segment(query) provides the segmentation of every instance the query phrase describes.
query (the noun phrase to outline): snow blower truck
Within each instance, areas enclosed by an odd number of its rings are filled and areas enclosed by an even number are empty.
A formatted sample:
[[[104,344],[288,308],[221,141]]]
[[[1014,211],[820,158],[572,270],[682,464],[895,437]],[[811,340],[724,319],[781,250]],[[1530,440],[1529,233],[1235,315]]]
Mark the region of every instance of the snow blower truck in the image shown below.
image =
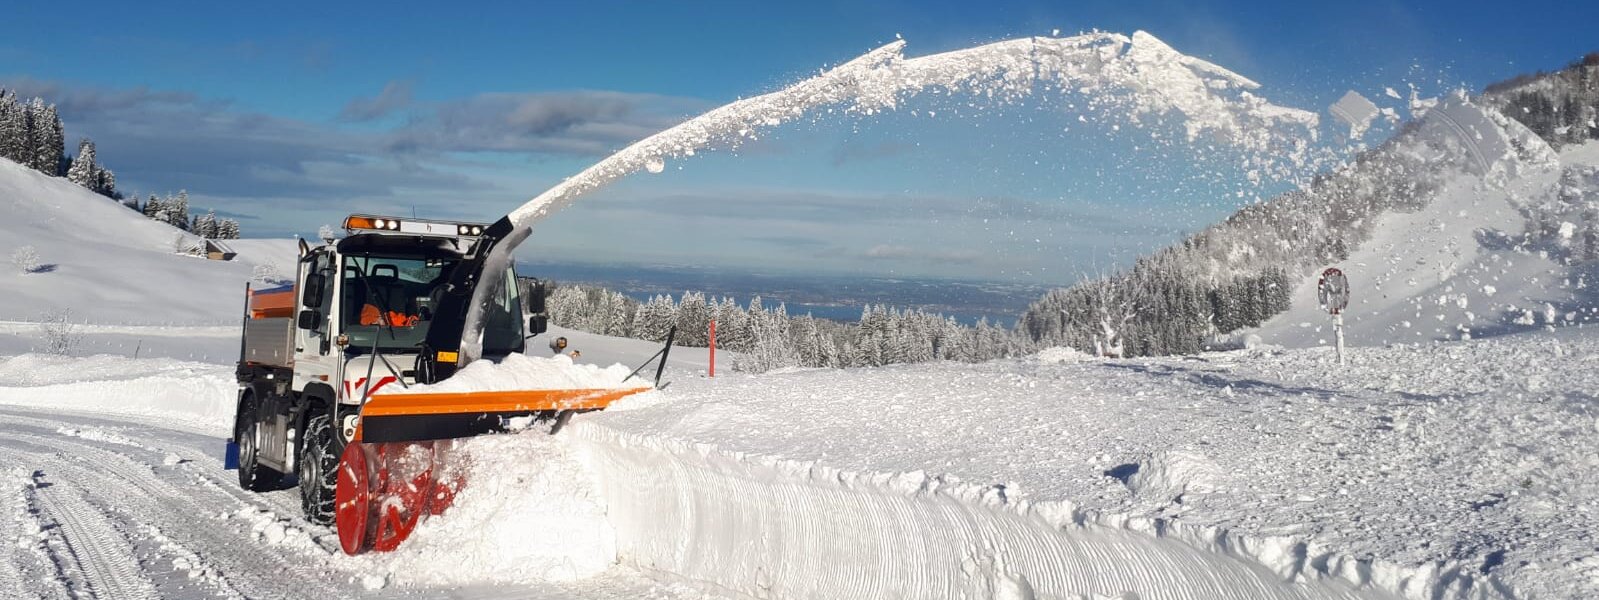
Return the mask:
[[[247,292],[237,379],[240,386],[233,439],[228,442],[226,463],[237,468],[240,486],[256,492],[297,485],[306,519],[333,527],[346,554],[393,550],[407,538],[422,518],[443,512],[466,482],[450,469],[451,440],[504,430],[514,420],[548,421],[554,434],[574,413],[602,409],[620,398],[650,388],[530,390],[454,393],[406,393],[405,388],[444,381],[467,359],[493,360],[524,351],[526,340],[547,330],[542,284],[523,299],[513,270],[505,260],[489,260],[489,251],[513,230],[507,218],[493,225],[354,215],[344,222],[348,236],[312,247],[303,240],[293,284]],[[671,342],[655,356],[664,365]],[[467,348],[462,338],[480,330]]]

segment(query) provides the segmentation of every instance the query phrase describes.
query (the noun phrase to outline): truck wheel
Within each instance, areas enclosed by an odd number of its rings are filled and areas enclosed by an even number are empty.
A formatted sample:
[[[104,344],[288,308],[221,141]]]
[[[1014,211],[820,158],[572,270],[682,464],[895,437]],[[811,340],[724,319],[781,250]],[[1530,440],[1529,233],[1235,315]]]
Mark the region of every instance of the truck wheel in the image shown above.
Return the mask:
[[[241,404],[237,418],[236,437],[239,448],[239,464],[238,473],[240,486],[244,489],[257,492],[280,489],[282,474],[257,462],[261,431],[257,415],[257,407],[254,398],[248,398]]]
[[[299,467],[299,486],[304,514],[309,521],[323,525],[331,525],[334,521],[334,505],[338,466],[342,448],[330,416],[326,414],[319,414],[311,418],[307,426],[304,439],[304,450]]]

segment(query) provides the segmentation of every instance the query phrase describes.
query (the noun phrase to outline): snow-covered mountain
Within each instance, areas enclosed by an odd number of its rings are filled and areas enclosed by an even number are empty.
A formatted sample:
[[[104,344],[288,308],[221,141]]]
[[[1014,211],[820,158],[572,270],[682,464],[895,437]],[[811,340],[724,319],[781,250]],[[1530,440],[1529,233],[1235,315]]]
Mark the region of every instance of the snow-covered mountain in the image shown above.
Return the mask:
[[[175,240],[194,240],[193,236],[165,224],[155,222],[109,199],[57,177],[48,176],[0,158],[0,243],[0,256],[7,257],[28,246],[37,254],[39,267],[30,274],[9,263],[0,272],[0,321],[33,321],[49,310],[69,309],[74,321],[124,325],[217,325],[234,322],[241,309],[243,289],[257,265],[274,264],[285,272],[293,271],[294,242],[285,240],[231,240],[226,242],[240,254],[234,261],[213,261],[176,253]]]
[[[1457,100],[1437,108],[1421,122],[1414,151],[1448,147],[1469,158],[1456,164],[1423,207],[1412,212],[1393,211],[1377,218],[1371,236],[1340,261],[1328,263],[1350,276],[1353,294],[1346,316],[1349,343],[1365,345],[1477,337],[1548,327],[1589,324],[1599,321],[1599,294],[1590,288],[1594,266],[1583,257],[1587,250],[1581,235],[1597,225],[1567,211],[1570,206],[1599,202],[1599,180],[1590,176],[1599,166],[1599,142],[1568,146],[1558,154],[1536,134],[1492,109]],[[1318,305],[1315,276],[1303,278],[1292,294],[1292,307],[1253,332],[1266,342],[1294,346],[1318,345],[1332,342],[1328,318]]]
[[[1263,204],[1248,206],[1223,222],[1140,261],[1125,274],[1050,293],[1030,308],[1020,325],[1037,340],[1091,350],[1106,337],[1132,355],[1190,352],[1215,343],[1217,333],[1232,333],[1231,338],[1302,347],[1331,342],[1330,320],[1318,305],[1315,280],[1324,267],[1338,266],[1349,277],[1354,293],[1347,317],[1349,342],[1364,345],[1480,336],[1599,321],[1599,298],[1588,288],[1599,252],[1599,141],[1566,146],[1559,152],[1521,123],[1461,94],[1433,107],[1386,142],[1309,185]]]

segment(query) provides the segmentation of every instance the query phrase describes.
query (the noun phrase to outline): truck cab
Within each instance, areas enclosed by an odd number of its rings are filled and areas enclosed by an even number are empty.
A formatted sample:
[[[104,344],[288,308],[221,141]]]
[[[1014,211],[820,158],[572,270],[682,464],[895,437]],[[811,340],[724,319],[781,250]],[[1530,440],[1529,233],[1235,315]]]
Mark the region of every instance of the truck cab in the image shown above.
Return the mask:
[[[241,486],[254,490],[279,489],[292,482],[299,486],[308,519],[325,524],[332,522],[332,473],[340,448],[354,437],[365,400],[384,387],[434,383],[440,363],[453,367],[457,360],[455,349],[430,346],[429,333],[434,326],[460,328],[460,302],[446,302],[444,297],[462,284],[457,269],[481,269],[477,256],[485,225],[354,215],[344,222],[349,235],[314,247],[303,241],[293,284],[248,292],[237,378],[240,386],[235,432]],[[495,360],[524,350],[526,339],[546,329],[541,290],[534,295],[532,317],[527,320],[513,269],[477,276],[505,278],[504,290],[485,305],[482,359]]]

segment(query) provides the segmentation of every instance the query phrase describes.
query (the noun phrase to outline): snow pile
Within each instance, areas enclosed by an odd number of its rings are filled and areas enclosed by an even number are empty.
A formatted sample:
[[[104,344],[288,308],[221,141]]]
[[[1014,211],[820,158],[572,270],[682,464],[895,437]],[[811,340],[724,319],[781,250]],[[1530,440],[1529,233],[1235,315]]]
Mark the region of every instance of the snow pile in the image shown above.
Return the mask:
[[[246,507],[222,515],[222,519],[236,519],[246,524],[253,538],[260,543],[288,548],[312,555],[319,555],[327,552],[293,519],[284,518],[272,511],[251,507]]]
[[[1191,143],[1202,136],[1243,152],[1242,166],[1268,177],[1289,177],[1311,160],[1310,149],[1320,119],[1315,113],[1274,105],[1254,93],[1260,85],[1209,62],[1181,54],[1152,35],[1139,31],[1130,36],[1112,33],[1094,33],[1062,38],[1023,38],[908,59],[901,39],[778,91],[732,102],[637,142],[566,179],[507,214],[514,229],[490,254],[486,269],[494,273],[511,263],[511,252],[530,235],[533,225],[592,191],[637,171],[662,172],[667,159],[690,157],[704,150],[736,147],[767,129],[836,108],[847,113],[869,115],[894,108],[901,99],[923,93],[954,94],[1005,101],[1027,97],[1037,92],[1087,96],[1081,110],[1125,119],[1134,125],[1170,117],[1181,122]],[[498,292],[499,280],[489,279],[475,291],[463,350],[473,359],[477,341],[481,339],[481,307]]]
[[[1136,472],[1126,479],[1126,485],[1132,493],[1145,499],[1160,502],[1182,502],[1185,495],[1214,493],[1227,487],[1222,482],[1224,475],[1216,465],[1202,454],[1189,450],[1171,450],[1157,453],[1135,464]]]
[[[486,436],[456,442],[454,461],[459,461],[466,483],[450,510],[421,524],[404,546],[392,554],[371,557],[387,574],[390,583],[403,585],[440,584],[562,582],[595,576],[616,562],[615,534],[606,516],[606,506],[580,456],[572,447],[541,432],[535,434]]]
[[[511,354],[498,363],[487,361],[476,361],[463,368],[443,382],[400,389],[396,385],[379,389],[377,394],[394,393],[453,393],[487,391],[574,389],[626,389],[651,387],[647,381],[638,376],[624,381],[632,370],[618,363],[607,367],[585,364],[575,364],[569,356],[538,357],[521,354]]]

